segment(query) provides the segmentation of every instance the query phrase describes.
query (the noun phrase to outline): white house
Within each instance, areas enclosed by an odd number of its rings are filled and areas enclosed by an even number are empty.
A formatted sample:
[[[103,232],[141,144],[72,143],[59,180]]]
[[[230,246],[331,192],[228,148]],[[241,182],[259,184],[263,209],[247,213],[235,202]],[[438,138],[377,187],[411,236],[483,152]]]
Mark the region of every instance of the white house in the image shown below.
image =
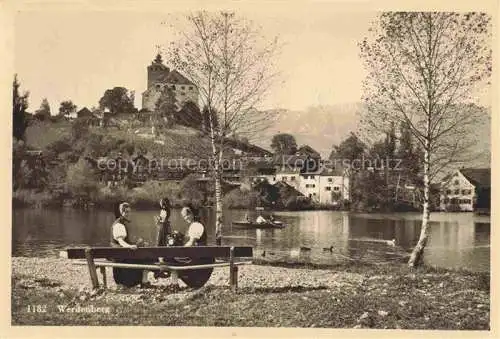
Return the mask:
[[[456,170],[444,178],[441,183],[440,202],[440,209],[444,211],[448,210],[473,211],[477,208],[490,208],[491,172],[490,168],[465,168]]]
[[[275,174],[265,174],[253,176],[251,180],[255,183],[266,179],[270,184],[274,184],[278,182],[284,182],[291,186],[301,193],[305,196],[311,198],[314,202],[324,204],[335,204],[343,200],[349,200],[349,179],[346,174],[334,169],[330,170],[325,169],[313,172],[308,172],[302,173],[298,170],[293,170],[279,171]]]

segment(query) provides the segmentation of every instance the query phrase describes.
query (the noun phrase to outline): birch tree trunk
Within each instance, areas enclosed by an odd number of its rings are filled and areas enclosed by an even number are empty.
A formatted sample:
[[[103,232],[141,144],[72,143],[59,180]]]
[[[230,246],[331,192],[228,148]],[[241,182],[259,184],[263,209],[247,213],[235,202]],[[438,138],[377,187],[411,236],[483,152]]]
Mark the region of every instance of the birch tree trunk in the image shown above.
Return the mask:
[[[424,197],[423,202],[422,223],[421,227],[420,236],[417,244],[414,248],[408,262],[408,266],[412,268],[419,265],[422,260],[425,247],[426,246],[430,231],[429,223],[430,215],[430,208],[429,204],[430,198],[430,182],[429,178],[430,160],[430,155],[428,150],[426,148],[424,156]]]
[[[215,157],[215,190],[216,210],[215,233],[215,239],[216,245],[221,246],[222,244],[222,236],[223,220],[222,195],[221,180],[220,163],[217,157]]]

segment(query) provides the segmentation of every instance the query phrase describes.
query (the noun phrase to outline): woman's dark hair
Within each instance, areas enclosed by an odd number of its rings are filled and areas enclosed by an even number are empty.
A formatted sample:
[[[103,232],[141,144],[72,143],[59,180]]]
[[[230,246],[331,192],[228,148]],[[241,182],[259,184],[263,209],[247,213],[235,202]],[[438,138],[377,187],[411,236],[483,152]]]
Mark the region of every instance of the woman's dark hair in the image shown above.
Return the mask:
[[[160,200],[160,207],[165,210],[166,210],[167,214],[167,218],[170,217],[171,211],[171,205],[169,199],[165,197]]]
[[[122,202],[117,202],[114,206],[113,211],[116,219],[122,217],[122,215],[120,207],[123,205],[129,206],[130,205],[126,202]]]
[[[184,207],[188,208],[193,216],[193,220],[199,222],[200,220],[199,209],[194,206],[193,204],[189,203],[185,204],[184,203]]]
[[[165,197],[160,200],[160,206],[162,209],[166,209],[166,210],[170,209],[171,206],[170,203],[169,199]]]

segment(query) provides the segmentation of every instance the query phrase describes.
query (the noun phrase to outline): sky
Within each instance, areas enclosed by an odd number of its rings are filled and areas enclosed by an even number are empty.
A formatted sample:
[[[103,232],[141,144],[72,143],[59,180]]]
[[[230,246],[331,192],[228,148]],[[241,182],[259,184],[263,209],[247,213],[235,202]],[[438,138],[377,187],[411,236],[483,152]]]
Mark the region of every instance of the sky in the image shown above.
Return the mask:
[[[43,98],[47,98],[55,115],[62,100],[72,100],[79,108],[96,106],[106,89],[120,86],[135,91],[135,106],[142,109],[141,94],[146,88],[148,67],[157,52],[157,45],[166,46],[175,38],[169,23],[193,10],[200,9],[199,2],[160,1],[152,2],[110,1],[98,2],[86,1],[48,4],[33,2],[20,8],[14,15],[13,48],[13,66],[21,84],[21,90],[29,90],[30,112],[38,109]],[[276,63],[281,75],[259,108],[265,109],[276,108],[295,110],[304,110],[312,106],[334,105],[359,102],[361,97],[361,88],[365,73],[359,55],[358,43],[368,34],[368,29],[377,16],[377,2],[358,0],[352,2],[316,1],[269,1],[228,2],[231,6],[221,6],[213,1],[203,9],[211,10],[225,8],[234,10],[238,14],[255,22],[269,39],[278,36],[283,46]],[[480,94],[480,104],[490,105],[489,93]],[[168,59],[164,59],[164,63],[169,66]]]
[[[146,68],[151,62],[157,51],[156,44],[165,46],[174,38],[169,27],[160,23],[182,13],[177,10],[171,12],[126,10],[75,11],[49,8],[35,11],[20,11],[15,15],[14,38],[14,69],[21,83],[21,90],[29,90],[30,112],[38,109],[43,98],[47,97],[54,115],[62,100],[71,100],[79,107],[95,107],[106,89],[121,86],[136,92],[136,107],[141,108],[141,94],[146,88],[147,75]],[[370,22],[376,15],[375,11],[352,10],[330,4],[315,3],[304,7],[292,7],[287,10],[242,9],[235,12],[254,21],[270,39],[277,35],[283,45],[277,64],[281,75],[260,108],[280,108],[298,110],[311,106],[355,102],[361,99],[361,83],[365,74],[358,56],[359,50],[357,44],[367,32]]]

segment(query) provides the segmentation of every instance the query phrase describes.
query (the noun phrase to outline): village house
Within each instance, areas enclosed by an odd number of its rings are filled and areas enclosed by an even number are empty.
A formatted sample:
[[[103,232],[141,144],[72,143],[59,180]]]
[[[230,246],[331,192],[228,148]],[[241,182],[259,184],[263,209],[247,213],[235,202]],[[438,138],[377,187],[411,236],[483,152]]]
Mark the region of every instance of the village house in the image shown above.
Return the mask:
[[[443,211],[474,211],[480,209],[490,209],[491,187],[491,168],[463,168],[453,172],[444,178],[441,183],[440,202],[440,209]]]
[[[265,180],[270,184],[274,185],[281,182],[285,183],[295,189],[306,197],[317,203],[331,205],[337,204],[343,200],[349,200],[349,179],[346,173],[342,171],[334,169],[323,169],[315,171],[301,173],[299,168],[292,170],[286,170],[278,171],[273,174],[260,174],[252,176],[252,182],[256,184]]]

